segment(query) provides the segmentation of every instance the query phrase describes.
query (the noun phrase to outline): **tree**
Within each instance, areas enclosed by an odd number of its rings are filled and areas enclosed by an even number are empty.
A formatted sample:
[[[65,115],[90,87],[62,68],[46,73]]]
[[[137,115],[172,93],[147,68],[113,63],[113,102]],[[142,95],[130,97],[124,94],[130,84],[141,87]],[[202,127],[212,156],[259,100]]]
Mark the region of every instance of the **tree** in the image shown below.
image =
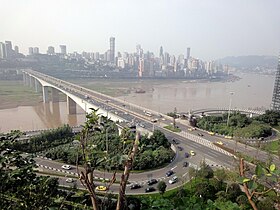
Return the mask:
[[[167,185],[166,184],[164,181],[160,181],[157,186],[158,189],[161,195],[163,195],[165,193]]]

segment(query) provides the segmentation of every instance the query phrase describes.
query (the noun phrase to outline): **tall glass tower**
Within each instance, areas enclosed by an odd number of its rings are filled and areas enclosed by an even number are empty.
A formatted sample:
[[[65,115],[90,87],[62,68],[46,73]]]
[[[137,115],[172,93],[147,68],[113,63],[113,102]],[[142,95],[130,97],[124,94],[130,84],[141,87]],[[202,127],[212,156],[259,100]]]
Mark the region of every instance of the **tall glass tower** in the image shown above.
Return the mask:
[[[113,65],[115,61],[115,38],[114,37],[110,37],[110,61]]]
[[[280,111],[280,57],[279,55],[278,65],[276,75],[274,87],[274,91],[273,92],[271,108],[274,110],[276,110]]]

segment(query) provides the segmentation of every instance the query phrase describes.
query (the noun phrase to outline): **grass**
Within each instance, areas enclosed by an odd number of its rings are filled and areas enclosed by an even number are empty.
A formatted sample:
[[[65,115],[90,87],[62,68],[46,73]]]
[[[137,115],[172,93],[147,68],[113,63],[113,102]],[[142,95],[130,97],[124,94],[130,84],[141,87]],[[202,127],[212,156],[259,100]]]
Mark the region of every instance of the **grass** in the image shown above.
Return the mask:
[[[168,126],[164,126],[164,128],[174,132],[181,132],[181,129],[175,127],[175,129],[173,126],[169,125]]]
[[[264,145],[264,150],[269,152],[270,153],[277,155],[280,153],[278,152],[280,148],[280,143],[279,139],[276,141],[270,142]]]

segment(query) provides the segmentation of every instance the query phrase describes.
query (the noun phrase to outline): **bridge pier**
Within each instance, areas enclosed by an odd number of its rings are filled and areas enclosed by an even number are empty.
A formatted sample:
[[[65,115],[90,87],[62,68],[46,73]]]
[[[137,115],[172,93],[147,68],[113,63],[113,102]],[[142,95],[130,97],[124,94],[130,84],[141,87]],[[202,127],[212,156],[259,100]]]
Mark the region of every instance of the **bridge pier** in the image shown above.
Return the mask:
[[[30,85],[34,90],[35,88],[35,83],[36,79],[33,77],[32,76],[30,82],[31,80],[31,85]]]
[[[73,99],[68,96],[67,97],[67,107],[68,113],[69,115],[74,114],[76,114],[76,103]]]
[[[35,90],[36,92],[40,92],[41,85],[40,84],[38,80],[36,78],[35,80]]]
[[[43,102],[46,103],[48,102],[48,87],[46,86],[42,86],[43,94]]]
[[[52,98],[52,102],[59,102],[59,91],[57,89],[53,88],[51,88]]]

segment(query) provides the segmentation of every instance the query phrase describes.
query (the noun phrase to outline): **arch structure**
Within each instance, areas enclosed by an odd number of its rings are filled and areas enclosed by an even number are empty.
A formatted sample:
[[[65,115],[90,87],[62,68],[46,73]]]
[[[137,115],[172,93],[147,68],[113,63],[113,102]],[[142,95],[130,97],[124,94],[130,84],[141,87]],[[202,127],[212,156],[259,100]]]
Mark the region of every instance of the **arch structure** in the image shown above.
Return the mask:
[[[126,122],[126,120],[119,116],[113,113],[109,112],[101,107],[99,107],[93,103],[93,99],[92,101],[88,96],[80,94],[78,94],[72,90],[63,88],[63,85],[56,84],[52,84],[46,80],[43,79],[43,78],[36,75],[32,74],[32,71],[28,70],[24,70],[22,72],[23,74],[23,78],[24,84],[29,86],[33,88],[35,88],[36,92],[42,92],[43,98],[43,102],[47,104],[50,100],[53,102],[58,102],[59,100],[59,92],[61,92],[67,96],[67,108],[68,114],[76,114],[76,105],[79,105],[86,113],[90,113],[92,112],[91,108],[96,109],[98,109],[97,114],[99,114],[103,116],[106,116],[112,120],[116,122]],[[48,96],[51,91],[51,97]],[[63,82],[62,80],[59,81]]]
[[[229,111],[232,112],[238,112],[243,113],[249,115],[261,115],[265,113],[265,111],[261,110],[244,109],[234,108],[230,109],[230,110],[227,108],[209,108],[207,109],[192,110],[191,113],[192,114],[197,115],[209,113],[225,113]]]

